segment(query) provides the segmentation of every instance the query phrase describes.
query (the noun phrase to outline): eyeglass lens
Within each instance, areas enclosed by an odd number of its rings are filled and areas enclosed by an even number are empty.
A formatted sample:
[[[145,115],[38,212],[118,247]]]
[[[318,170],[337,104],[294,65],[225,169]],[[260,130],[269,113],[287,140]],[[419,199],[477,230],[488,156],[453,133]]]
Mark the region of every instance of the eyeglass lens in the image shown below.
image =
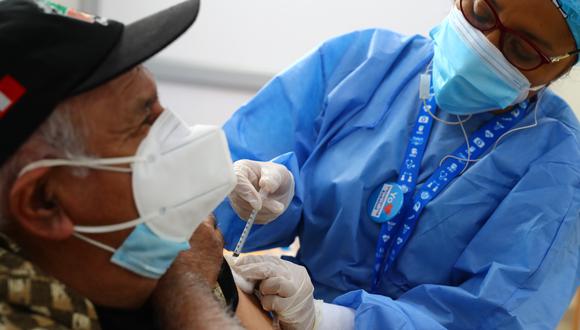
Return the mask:
[[[500,50],[509,62],[520,70],[532,70],[539,67],[543,64],[543,57],[530,41],[504,26],[501,22],[496,12],[487,0],[461,0],[461,9],[465,17],[470,24],[484,33],[496,29],[500,29],[502,33],[500,44]]]

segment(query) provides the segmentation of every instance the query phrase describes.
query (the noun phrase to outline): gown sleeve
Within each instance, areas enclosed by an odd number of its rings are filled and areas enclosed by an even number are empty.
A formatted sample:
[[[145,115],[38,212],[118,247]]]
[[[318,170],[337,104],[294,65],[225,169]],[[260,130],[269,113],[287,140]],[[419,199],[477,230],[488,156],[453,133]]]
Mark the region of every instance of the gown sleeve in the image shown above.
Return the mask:
[[[580,207],[580,167],[577,163],[552,160],[531,165],[528,170],[483,226],[457,261],[455,269],[460,275],[455,286],[432,284],[420,285],[409,290],[395,300],[388,297],[370,294],[362,290],[350,292],[337,298],[336,303],[356,310],[355,324],[357,329],[367,329],[379,327],[386,329],[555,329],[577,287],[579,275]]]
[[[342,55],[347,49],[368,43],[373,31],[363,31],[349,34],[330,40],[269,82],[251,101],[239,109],[224,126],[233,160],[246,159],[262,161],[272,161],[285,165],[293,174],[295,181],[295,196],[286,212],[273,222],[266,225],[254,225],[244,250],[249,251],[289,245],[296,237],[302,214],[303,186],[299,170],[313,150],[324,113],[327,91],[332,89],[334,83],[330,80],[339,81],[336,77],[341,74],[336,69],[340,64]],[[218,221],[218,225],[224,236],[226,249],[233,250],[245,224],[235,213],[226,199],[214,212]]]

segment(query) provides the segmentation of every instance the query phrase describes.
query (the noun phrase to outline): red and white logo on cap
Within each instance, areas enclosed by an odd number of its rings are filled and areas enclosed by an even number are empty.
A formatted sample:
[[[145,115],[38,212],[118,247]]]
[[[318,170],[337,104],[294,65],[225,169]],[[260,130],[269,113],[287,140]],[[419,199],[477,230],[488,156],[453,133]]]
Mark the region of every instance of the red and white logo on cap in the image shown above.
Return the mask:
[[[26,90],[21,84],[9,75],[0,78],[0,119],[2,119],[8,112],[11,107],[25,94]]]

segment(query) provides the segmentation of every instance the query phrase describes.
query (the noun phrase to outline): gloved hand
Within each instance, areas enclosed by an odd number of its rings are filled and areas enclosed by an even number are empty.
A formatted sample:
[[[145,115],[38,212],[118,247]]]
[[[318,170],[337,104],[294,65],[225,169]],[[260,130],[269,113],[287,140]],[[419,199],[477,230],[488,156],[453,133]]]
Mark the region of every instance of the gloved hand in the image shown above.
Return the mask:
[[[235,211],[242,219],[247,220],[254,208],[260,210],[257,215],[255,223],[260,224],[265,224],[271,222],[279,216],[286,210],[294,196],[294,179],[292,174],[287,168],[282,165],[270,162],[262,162],[247,160],[239,160],[234,163],[234,170],[237,176],[237,185],[229,196],[230,202]],[[257,192],[261,190],[262,193]]]
[[[247,280],[252,281],[260,281],[259,288],[261,305],[265,310],[275,312],[278,317],[282,329],[299,330],[310,330],[315,329],[320,318],[321,307],[323,303],[321,300],[313,300],[313,286],[305,268],[273,256],[257,256],[251,255],[238,258],[232,265],[235,272]]]
[[[231,255],[227,254],[223,257],[230,267],[231,272],[235,283],[238,288],[245,293],[253,295],[256,285],[256,281],[246,279],[236,272],[235,266],[237,262],[240,257],[234,257]]]

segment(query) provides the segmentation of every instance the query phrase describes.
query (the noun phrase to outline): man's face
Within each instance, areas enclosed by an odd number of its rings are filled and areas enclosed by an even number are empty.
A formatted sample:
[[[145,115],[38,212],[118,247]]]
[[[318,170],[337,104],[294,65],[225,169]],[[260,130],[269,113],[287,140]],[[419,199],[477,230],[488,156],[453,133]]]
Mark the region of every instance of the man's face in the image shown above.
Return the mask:
[[[99,158],[121,157],[134,155],[141,142],[147,135],[151,126],[163,110],[158,100],[156,86],[150,74],[141,66],[115,80],[86,94],[81,95],[78,100],[73,100],[73,122],[79,122],[86,130],[86,150],[89,155]],[[132,194],[132,178],[130,174],[107,171],[91,170],[86,177],[75,176],[68,168],[55,168],[55,179],[59,182],[53,188],[69,217],[74,220],[75,225],[92,226],[100,226],[129,221],[139,217]],[[103,235],[93,237],[113,247],[118,247],[130,231]],[[78,101],[78,107],[74,105]]]
[[[138,307],[146,300],[156,285],[156,281],[139,276],[110,263],[111,253],[95,247],[72,236],[72,226],[100,226],[122,223],[139,218],[133,195],[131,174],[96,170],[88,170],[85,176],[78,176],[68,167],[43,168],[18,179],[10,197],[11,212],[19,225],[15,235],[32,261],[95,302],[112,307]],[[140,66],[131,71],[100,87],[71,99],[69,103],[72,109],[72,123],[85,131],[86,153],[97,158],[133,156],[154,122],[163,110],[158,100],[156,86],[150,74]],[[88,236],[111,247],[118,248],[130,233],[130,230]],[[38,204],[22,207],[21,185],[26,186],[26,180],[36,175],[38,179],[33,187],[35,191],[29,204]]]
[[[151,126],[164,109],[159,102],[155,83],[148,71],[141,67],[137,67],[128,73],[109,83],[80,97],[79,104],[84,106],[78,108],[73,122],[81,122],[87,131],[86,142],[88,154],[101,158],[120,157],[134,155],[141,142],[147,135]],[[129,221],[139,217],[132,191],[132,175],[107,171],[89,171],[87,176],[81,178],[71,175],[70,169],[56,169],[54,193],[58,195],[64,212],[74,221],[75,225],[92,226],[106,225]],[[107,271],[112,282],[120,282],[131,281],[139,292],[147,295],[155,285],[155,281],[142,278],[110,263],[110,254],[83,242],[79,242],[100,268]],[[99,241],[115,248],[119,247],[132,230],[91,236]],[[133,298],[143,299],[137,296]]]

